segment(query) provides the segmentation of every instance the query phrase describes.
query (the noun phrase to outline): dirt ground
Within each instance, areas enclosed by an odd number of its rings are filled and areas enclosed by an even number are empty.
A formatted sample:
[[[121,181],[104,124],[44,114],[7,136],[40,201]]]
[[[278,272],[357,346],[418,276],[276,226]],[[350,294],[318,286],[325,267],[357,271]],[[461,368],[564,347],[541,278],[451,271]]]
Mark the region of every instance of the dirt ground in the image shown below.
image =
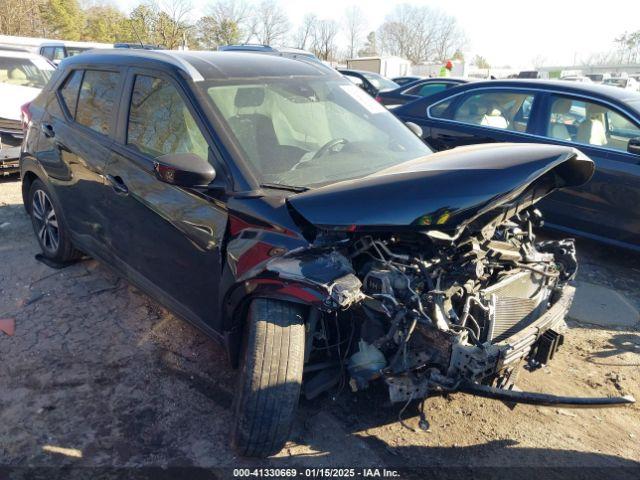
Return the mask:
[[[297,466],[482,467],[504,466],[523,467],[640,467],[640,407],[571,410],[518,405],[513,412],[502,403],[461,394],[431,399],[427,403],[430,432],[419,431],[417,409],[410,406],[404,413],[406,428],[398,420],[401,406],[387,407],[382,389],[353,394],[344,389],[311,401],[302,401],[290,443],[278,456],[264,461],[238,458],[227,444],[235,375],[228,365],[222,348],[92,259],[56,271],[33,259],[39,249],[21,202],[19,180],[0,180],[0,319],[15,318],[15,336],[0,335],[0,466],[184,466],[217,467]],[[533,373],[521,372],[519,388],[568,395],[598,396],[631,394],[640,400],[640,334],[638,329],[602,328],[572,322],[566,341],[552,365]],[[640,307],[640,256],[582,241],[579,245],[581,265],[579,280],[614,288]]]

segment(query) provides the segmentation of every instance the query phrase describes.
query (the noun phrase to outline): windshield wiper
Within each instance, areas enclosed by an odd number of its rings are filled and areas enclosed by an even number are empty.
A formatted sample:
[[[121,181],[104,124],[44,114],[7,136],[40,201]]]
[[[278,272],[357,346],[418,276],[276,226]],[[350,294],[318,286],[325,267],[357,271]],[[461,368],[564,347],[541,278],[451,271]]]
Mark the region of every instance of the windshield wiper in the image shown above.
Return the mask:
[[[308,191],[309,189],[308,187],[287,185],[275,183],[262,183],[259,187],[277,189],[295,192],[298,193]]]

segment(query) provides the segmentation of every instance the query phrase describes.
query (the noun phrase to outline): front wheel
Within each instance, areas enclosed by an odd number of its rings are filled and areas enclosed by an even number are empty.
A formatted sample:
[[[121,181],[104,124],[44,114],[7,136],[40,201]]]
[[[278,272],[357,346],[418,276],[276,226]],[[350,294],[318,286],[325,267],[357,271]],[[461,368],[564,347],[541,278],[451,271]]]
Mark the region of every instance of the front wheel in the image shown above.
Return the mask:
[[[281,450],[288,438],[300,395],[304,360],[305,333],[303,320],[304,308],[296,304],[270,299],[254,299],[250,306],[245,327],[243,355],[234,409],[235,417],[231,443],[242,456],[264,457],[272,455]]]

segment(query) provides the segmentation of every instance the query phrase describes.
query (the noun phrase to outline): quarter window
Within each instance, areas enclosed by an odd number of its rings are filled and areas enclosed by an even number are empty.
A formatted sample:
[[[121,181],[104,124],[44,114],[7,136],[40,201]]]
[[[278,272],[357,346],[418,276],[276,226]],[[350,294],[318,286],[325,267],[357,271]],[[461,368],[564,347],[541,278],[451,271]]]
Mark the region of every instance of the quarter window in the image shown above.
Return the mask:
[[[557,96],[552,102],[547,127],[547,136],[551,138],[585,144],[606,147],[616,150],[627,151],[629,139],[640,137],[640,128],[622,115],[605,106],[592,102],[584,101],[573,98]]]
[[[423,97],[427,97],[435,94],[445,90],[448,88],[448,84],[444,83],[428,83],[416,86],[403,93],[410,95],[415,95]]]
[[[166,154],[181,153],[193,153],[204,159],[208,158],[208,145],[205,139],[183,100],[175,87],[165,80],[148,76],[138,75],[135,80],[131,101],[127,133],[127,143],[135,147],[142,152],[155,158]]]
[[[82,70],[75,70],[67,79],[60,91],[63,101],[63,102],[72,118],[75,117],[78,95],[82,79]]]
[[[491,91],[472,94],[466,97],[454,108],[448,108],[448,100],[442,103],[447,103],[447,107],[443,108],[438,104],[431,109],[431,115],[435,118],[447,119],[470,124],[521,132],[527,131],[528,118],[534,99],[533,94],[517,92],[501,92]]]
[[[114,102],[119,80],[119,74],[114,72],[91,70],[86,70],[83,78],[78,100],[75,118],[77,122],[105,135],[109,135],[111,122],[114,106]]]

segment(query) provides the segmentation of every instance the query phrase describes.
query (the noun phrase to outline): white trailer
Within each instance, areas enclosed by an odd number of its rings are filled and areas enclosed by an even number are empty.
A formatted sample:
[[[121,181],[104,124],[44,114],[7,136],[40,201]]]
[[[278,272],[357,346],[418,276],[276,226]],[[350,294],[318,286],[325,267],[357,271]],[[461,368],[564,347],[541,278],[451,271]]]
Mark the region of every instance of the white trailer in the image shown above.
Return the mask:
[[[411,62],[400,57],[392,56],[388,56],[384,57],[364,57],[351,59],[347,60],[347,69],[368,71],[376,73],[389,78],[404,76],[408,75],[411,70]]]

